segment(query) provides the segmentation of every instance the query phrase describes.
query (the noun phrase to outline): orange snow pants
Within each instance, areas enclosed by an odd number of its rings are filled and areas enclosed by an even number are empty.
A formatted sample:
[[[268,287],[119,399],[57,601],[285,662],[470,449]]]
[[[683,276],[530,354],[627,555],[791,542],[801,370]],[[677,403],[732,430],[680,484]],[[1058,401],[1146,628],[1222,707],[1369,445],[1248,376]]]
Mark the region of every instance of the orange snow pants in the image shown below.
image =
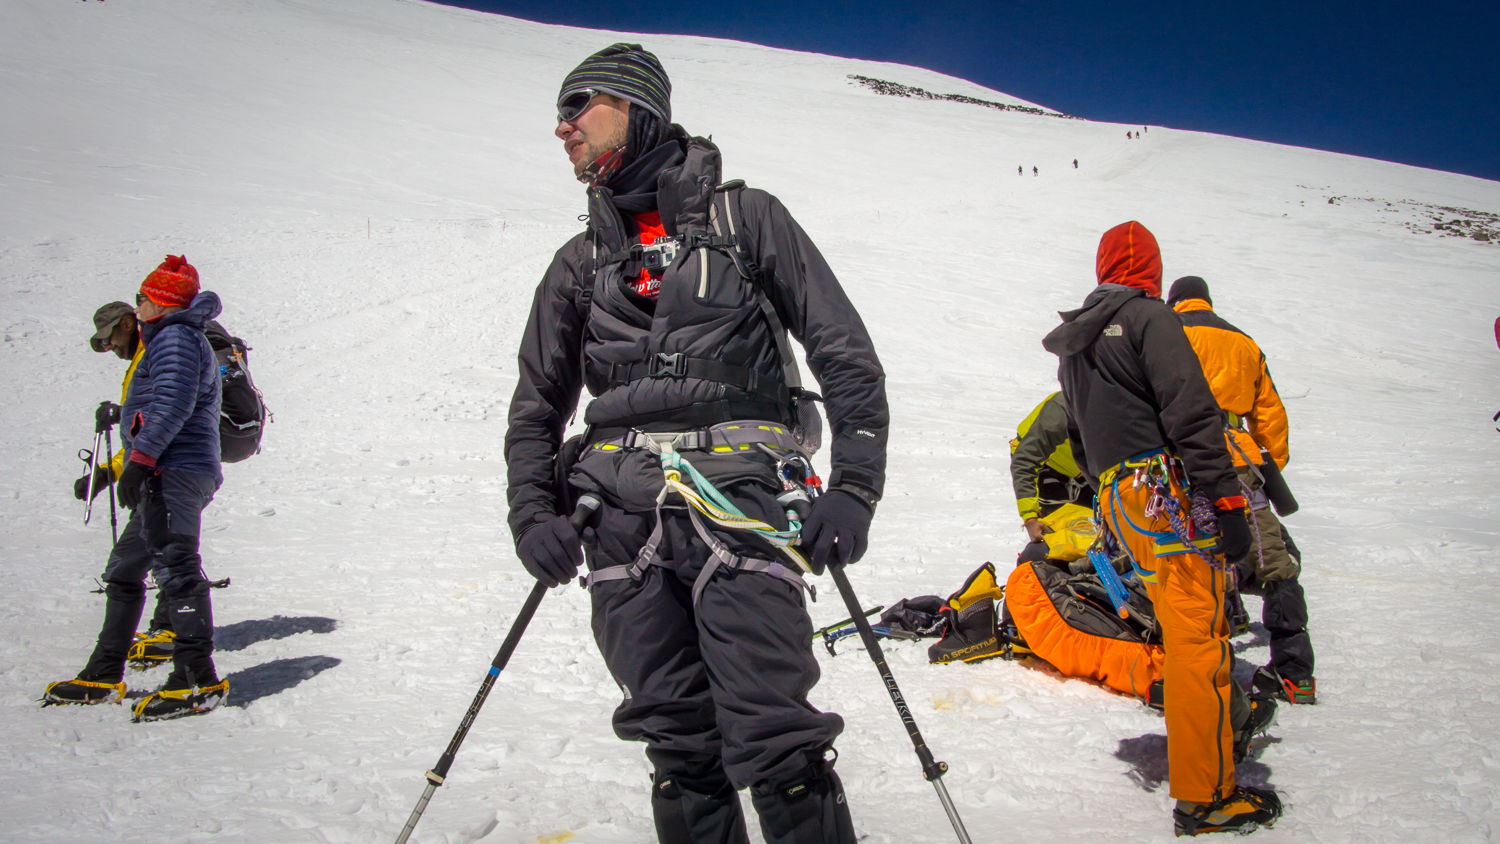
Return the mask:
[[[1100,493],[1100,510],[1107,528],[1143,571],[1155,570],[1155,577],[1145,579],[1162,633],[1164,650],[1163,683],[1171,797],[1205,804],[1234,791],[1233,732],[1230,716],[1231,650],[1224,616],[1225,574],[1211,566],[1195,551],[1158,556],[1157,540],[1149,534],[1171,532],[1170,521],[1164,517],[1148,519],[1144,511],[1152,490],[1145,484],[1134,485],[1131,470],[1120,467],[1118,483],[1106,480]],[[1185,495],[1173,487],[1185,515],[1189,506]]]

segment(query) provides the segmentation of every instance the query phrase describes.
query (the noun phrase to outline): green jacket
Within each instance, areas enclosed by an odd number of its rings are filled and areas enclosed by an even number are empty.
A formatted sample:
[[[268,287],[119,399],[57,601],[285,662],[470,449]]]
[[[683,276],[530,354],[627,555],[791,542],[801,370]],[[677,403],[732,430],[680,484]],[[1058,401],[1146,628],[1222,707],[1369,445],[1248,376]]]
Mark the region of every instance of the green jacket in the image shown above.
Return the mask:
[[[1040,477],[1044,468],[1051,469],[1066,478],[1080,478],[1082,474],[1074,459],[1069,440],[1067,421],[1067,410],[1062,394],[1056,391],[1036,407],[1017,428],[1017,438],[1011,441],[1011,473],[1019,511],[1023,520],[1038,518],[1041,507],[1038,490]]]

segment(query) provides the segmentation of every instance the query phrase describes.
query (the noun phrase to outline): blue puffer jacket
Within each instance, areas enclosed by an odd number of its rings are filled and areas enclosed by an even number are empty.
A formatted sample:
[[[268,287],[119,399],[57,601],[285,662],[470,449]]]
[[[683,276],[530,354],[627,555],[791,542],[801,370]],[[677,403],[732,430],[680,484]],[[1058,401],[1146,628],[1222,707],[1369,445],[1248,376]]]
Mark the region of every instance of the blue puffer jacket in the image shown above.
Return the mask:
[[[121,414],[121,433],[126,458],[155,468],[210,475],[222,481],[219,433],[221,385],[218,363],[203,332],[205,324],[222,312],[218,295],[205,291],[198,294],[187,309],[167,315],[154,323],[140,323],[145,352],[138,365]]]

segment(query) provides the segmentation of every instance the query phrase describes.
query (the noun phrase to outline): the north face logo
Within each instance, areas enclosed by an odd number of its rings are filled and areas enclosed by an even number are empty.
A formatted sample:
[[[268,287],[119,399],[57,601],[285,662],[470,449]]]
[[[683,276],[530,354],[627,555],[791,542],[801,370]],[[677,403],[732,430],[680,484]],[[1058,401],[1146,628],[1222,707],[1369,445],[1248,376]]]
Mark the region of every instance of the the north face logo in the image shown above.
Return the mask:
[[[1119,337],[1123,335],[1123,330],[1121,325],[1117,324],[1112,324],[1105,327],[1102,333],[1104,336],[1115,337]]]

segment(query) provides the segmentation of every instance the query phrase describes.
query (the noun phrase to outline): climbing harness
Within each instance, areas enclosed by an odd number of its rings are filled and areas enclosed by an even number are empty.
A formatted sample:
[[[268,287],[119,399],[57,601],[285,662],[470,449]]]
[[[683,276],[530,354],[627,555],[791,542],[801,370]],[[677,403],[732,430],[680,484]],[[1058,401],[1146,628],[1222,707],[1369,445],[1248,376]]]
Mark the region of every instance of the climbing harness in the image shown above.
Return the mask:
[[[665,482],[656,502],[655,527],[633,563],[600,568],[579,579],[581,585],[590,590],[597,583],[623,579],[638,580],[651,565],[663,566],[658,550],[663,539],[663,507],[673,494],[681,498],[696,532],[710,550],[710,558],[694,582],[691,601],[695,604],[716,572],[722,569],[767,573],[806,591],[815,601],[815,588],[803,581],[802,574],[813,569],[796,548],[804,515],[786,504],[787,492],[777,499],[787,506],[788,527],[784,531],[745,514],[683,455],[683,451],[697,450],[713,453],[739,453],[758,448],[778,459],[777,475],[783,487],[801,485],[804,498],[817,491],[818,482],[805,455],[799,452],[793,435],[783,426],[772,422],[746,421],[720,424],[707,429],[682,432],[646,432],[633,429],[621,437],[592,444],[595,450],[643,449],[659,456]],[[708,522],[725,529],[750,532],[781,552],[792,564],[734,554],[708,527]],[[794,472],[802,470],[802,478],[794,480]]]
[[[1173,488],[1186,489],[1185,477],[1176,458],[1168,455],[1164,449],[1157,449],[1129,459],[1106,471],[1101,478],[1101,485],[1111,488],[1108,522],[1115,537],[1120,537],[1120,518],[1135,531],[1152,538],[1156,557],[1195,552],[1214,569],[1225,571],[1228,565],[1218,561],[1211,552],[1217,544],[1208,524],[1198,521],[1206,535],[1194,537],[1191,524],[1184,517],[1183,508]],[[1143,510],[1147,519],[1166,518],[1171,529],[1167,531],[1153,531],[1136,524],[1120,504],[1120,476],[1124,470],[1132,470],[1132,488],[1146,487],[1152,492]],[[1122,549],[1133,568],[1144,582],[1154,584],[1156,572],[1143,567],[1125,543],[1121,542]]]

